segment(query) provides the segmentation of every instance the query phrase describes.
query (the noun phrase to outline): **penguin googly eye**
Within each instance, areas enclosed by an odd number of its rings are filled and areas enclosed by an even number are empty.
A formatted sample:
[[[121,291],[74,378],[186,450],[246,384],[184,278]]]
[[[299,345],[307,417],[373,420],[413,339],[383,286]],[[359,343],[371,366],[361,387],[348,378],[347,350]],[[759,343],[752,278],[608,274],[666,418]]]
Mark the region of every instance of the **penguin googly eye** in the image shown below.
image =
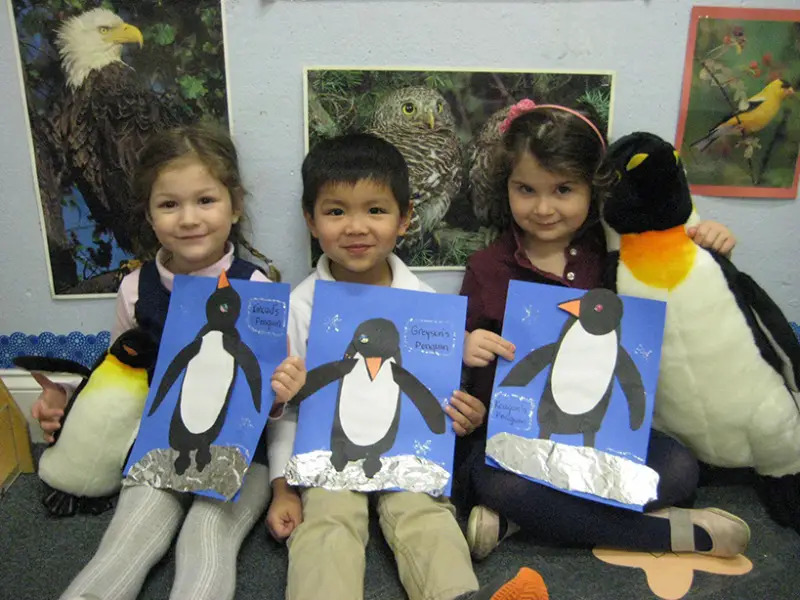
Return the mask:
[[[227,313],[229,309],[228,304],[226,303],[222,304],[221,304],[219,308],[222,313]]]
[[[603,305],[601,304],[596,304],[594,307],[594,311],[599,313],[603,311]]]
[[[363,344],[369,343],[369,337],[365,334],[361,334],[358,341]]]

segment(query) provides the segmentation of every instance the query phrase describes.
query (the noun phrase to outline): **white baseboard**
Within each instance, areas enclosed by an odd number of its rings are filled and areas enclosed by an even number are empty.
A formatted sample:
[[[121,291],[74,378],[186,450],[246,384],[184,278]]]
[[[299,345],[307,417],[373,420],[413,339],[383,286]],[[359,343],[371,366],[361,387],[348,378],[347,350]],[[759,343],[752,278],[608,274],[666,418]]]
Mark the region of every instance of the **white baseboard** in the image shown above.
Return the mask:
[[[31,415],[31,409],[42,389],[28,371],[17,369],[0,369],[0,377],[28,421],[32,443],[44,443],[43,433],[37,422]],[[61,384],[76,384],[80,382],[80,376],[64,374],[62,375],[49,375],[50,379]]]

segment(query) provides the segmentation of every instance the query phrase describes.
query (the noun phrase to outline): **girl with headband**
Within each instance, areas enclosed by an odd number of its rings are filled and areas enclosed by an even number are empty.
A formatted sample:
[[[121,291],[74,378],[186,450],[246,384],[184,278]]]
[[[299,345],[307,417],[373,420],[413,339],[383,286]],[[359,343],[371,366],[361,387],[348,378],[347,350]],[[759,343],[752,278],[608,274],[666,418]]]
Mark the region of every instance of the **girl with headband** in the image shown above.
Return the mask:
[[[508,284],[512,279],[586,289],[599,287],[606,250],[599,208],[615,177],[605,160],[606,140],[589,113],[558,105],[538,105],[526,99],[513,106],[500,128],[504,135],[494,164],[494,176],[502,202],[498,227],[504,232],[492,245],[470,257],[460,293],[468,297],[467,336],[464,346],[467,390],[489,406],[497,355],[513,361],[516,348],[501,336]],[[691,453],[674,439],[652,430],[646,464],[659,473],[658,499],[647,505],[644,514],[579,498],[485,464],[485,427],[458,442],[456,475],[463,501],[472,506],[466,535],[474,558],[484,559],[504,538],[522,528],[544,542],[588,546],[605,546],[645,551],[692,551],[730,557],[744,551],[749,540],[749,529],[744,521],[719,509],[678,509],[673,506],[691,503],[698,481],[698,463]],[[707,221],[689,232],[696,243],[728,254],[736,241],[724,225]]]

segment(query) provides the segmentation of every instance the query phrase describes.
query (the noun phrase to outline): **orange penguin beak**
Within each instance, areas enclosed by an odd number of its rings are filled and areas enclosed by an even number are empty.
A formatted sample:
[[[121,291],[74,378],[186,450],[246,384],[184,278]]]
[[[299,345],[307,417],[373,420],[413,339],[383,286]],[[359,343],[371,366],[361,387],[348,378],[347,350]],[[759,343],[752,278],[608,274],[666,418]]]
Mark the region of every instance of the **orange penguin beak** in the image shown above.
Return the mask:
[[[558,305],[558,308],[564,310],[577,318],[579,317],[580,311],[580,299],[576,299],[569,301],[565,302]]]
[[[217,289],[220,289],[231,286],[227,278],[225,271],[222,271],[219,277]]]
[[[372,358],[367,358],[366,361],[368,371],[370,375],[371,380],[375,379],[378,373],[383,362],[383,359],[379,357],[374,357]]]
[[[136,350],[127,345],[123,344],[123,348],[126,353],[131,356],[137,356],[138,354]]]

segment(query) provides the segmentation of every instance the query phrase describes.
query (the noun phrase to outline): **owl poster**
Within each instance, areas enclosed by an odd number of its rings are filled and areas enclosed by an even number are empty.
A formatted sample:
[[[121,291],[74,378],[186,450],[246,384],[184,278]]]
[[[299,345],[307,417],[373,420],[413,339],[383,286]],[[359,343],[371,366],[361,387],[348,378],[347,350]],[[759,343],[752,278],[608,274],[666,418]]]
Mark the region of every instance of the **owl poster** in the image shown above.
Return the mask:
[[[273,407],[275,396],[270,384],[272,373],[287,354],[288,285],[227,278],[224,271],[219,278],[176,275],[164,330],[139,432],[126,464],[124,485],[144,485],[195,493],[225,500],[235,499],[248,468],[254,457],[265,463],[265,448],[260,441],[269,414],[277,416],[279,407]]]
[[[488,420],[486,463],[581,497],[638,511],[657,494],[658,474],[645,464],[652,420],[667,305],[663,302],[618,295],[606,289],[580,290],[512,280],[509,287],[502,336],[517,346],[514,362],[498,358]]]
[[[15,24],[40,209],[52,296],[67,299],[115,294],[123,276],[139,265],[135,259],[153,258],[157,242],[141,211],[135,208],[130,179],[140,150],[151,133],[204,118],[226,124],[228,108],[221,0],[116,0],[10,0],[8,4]]]
[[[800,10],[698,6],[692,9],[683,80],[681,106],[675,147],[680,151],[692,193],[701,195],[796,199],[800,177],[800,124],[796,114],[798,85],[800,85]]]
[[[293,485],[364,491],[403,489],[437,496],[450,494],[455,439],[451,420],[442,409],[460,384],[466,301],[464,297],[348,283],[316,281],[308,344],[306,384],[291,402],[300,404],[294,455],[286,469],[287,480]]]
[[[305,68],[305,119],[307,150],[321,139],[345,133],[370,132],[394,144],[408,162],[413,210],[409,231],[398,242],[396,253],[413,269],[462,268],[471,254],[487,246],[502,231],[496,204],[505,201],[493,180],[491,158],[500,140],[499,126],[511,105],[524,98],[530,98],[539,103],[554,103],[568,106],[591,105],[599,116],[602,130],[609,132],[613,95],[613,75],[609,72],[436,70],[327,68]],[[321,252],[315,240],[310,239],[311,261],[315,262]]]

